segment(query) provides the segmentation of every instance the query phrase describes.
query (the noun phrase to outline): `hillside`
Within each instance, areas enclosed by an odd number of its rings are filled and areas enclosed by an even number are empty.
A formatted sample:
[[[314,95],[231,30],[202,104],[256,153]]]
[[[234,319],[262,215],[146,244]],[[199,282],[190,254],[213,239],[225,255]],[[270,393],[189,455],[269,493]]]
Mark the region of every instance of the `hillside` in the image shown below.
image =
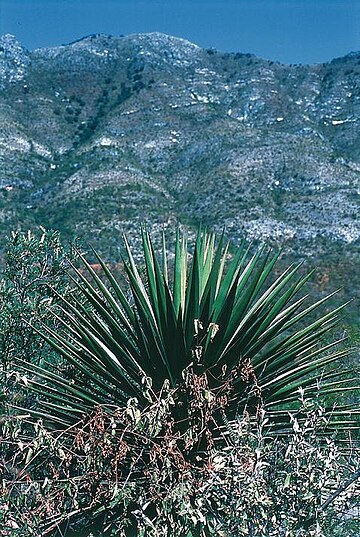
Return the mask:
[[[283,245],[287,259],[307,258],[310,265],[319,264],[318,291],[329,290],[327,282],[344,287],[342,297],[360,296],[359,274],[360,228],[359,211],[360,187],[360,53],[353,53],[325,64],[311,65],[283,65],[240,53],[233,54],[203,49],[182,39],[155,33],[131,35],[117,38],[105,35],[90,36],[65,46],[27,51],[10,34],[0,38],[0,223],[1,245],[11,229],[28,229],[39,225],[61,229],[65,239],[79,236],[93,244],[111,261],[119,260],[119,236],[122,231],[132,231],[142,221],[155,231],[161,228],[174,228],[177,221],[189,226],[200,222],[218,230],[225,229],[227,235],[236,241],[243,237]],[[358,314],[360,304],[357,300],[353,305],[353,313]]]

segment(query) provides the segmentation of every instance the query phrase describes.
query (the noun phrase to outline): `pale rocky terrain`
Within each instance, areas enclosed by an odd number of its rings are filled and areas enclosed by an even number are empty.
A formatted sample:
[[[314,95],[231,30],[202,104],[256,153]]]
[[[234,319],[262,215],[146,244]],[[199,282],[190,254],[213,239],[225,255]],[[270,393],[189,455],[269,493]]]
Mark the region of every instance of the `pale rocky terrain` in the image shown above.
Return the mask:
[[[235,241],[245,238],[283,246],[288,258],[305,258],[320,266],[322,282],[328,277],[345,288],[344,296],[358,295],[360,228],[359,212],[360,190],[360,53],[353,53],[325,64],[311,65],[284,65],[261,59],[247,53],[232,54],[203,49],[182,39],[155,33],[117,37],[94,35],[64,46],[27,51],[13,36],[5,35],[0,40],[0,230],[3,238],[12,229],[42,226],[61,229],[65,239],[79,236],[95,245],[110,261],[119,261],[120,232],[133,232],[142,221],[155,231],[164,228],[174,229],[178,221],[191,228],[200,222],[211,228],[222,230]]]

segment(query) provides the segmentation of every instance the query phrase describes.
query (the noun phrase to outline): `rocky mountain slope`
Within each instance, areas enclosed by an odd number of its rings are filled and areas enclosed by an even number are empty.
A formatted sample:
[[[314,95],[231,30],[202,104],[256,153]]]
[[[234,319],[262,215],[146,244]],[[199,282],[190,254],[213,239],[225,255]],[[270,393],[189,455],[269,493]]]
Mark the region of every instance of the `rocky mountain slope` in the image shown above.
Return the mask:
[[[41,225],[60,229],[66,239],[78,235],[95,245],[109,260],[118,261],[120,231],[131,231],[142,221],[155,230],[174,227],[178,221],[190,226],[201,222],[213,229],[225,229],[228,236],[236,240],[242,237],[283,245],[287,256],[310,258],[310,264],[320,264],[320,288],[329,276],[344,287],[346,296],[360,294],[354,276],[359,275],[360,227],[359,212],[360,190],[360,53],[352,53],[329,63],[309,66],[278,64],[247,54],[232,54],[202,49],[182,39],[151,33],[116,38],[105,35],[94,35],[64,46],[27,51],[10,35],[2,36],[0,44],[0,233],[3,237],[11,229],[24,229]]]

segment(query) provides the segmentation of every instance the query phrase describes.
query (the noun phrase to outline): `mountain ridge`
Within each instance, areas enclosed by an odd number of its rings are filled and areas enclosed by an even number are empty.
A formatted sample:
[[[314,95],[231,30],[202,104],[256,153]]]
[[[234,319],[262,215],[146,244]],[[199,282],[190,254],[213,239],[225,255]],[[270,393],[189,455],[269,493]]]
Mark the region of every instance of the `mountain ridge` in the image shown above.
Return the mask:
[[[274,60],[269,60],[248,52],[223,52],[215,48],[209,48],[205,49],[194,43],[184,38],[176,36],[172,36],[162,32],[156,31],[151,32],[135,33],[124,35],[122,34],[117,36],[105,33],[91,33],[67,43],[57,45],[41,47],[36,47],[32,49],[29,49],[21,45],[14,34],[8,33],[0,35],[0,47],[9,40],[13,41],[15,43],[28,53],[39,51],[43,51],[55,49],[59,49],[79,44],[87,41],[96,39],[125,40],[137,39],[142,36],[157,36],[185,43],[200,50],[207,50],[215,53],[232,54],[244,54],[265,61],[272,63],[276,63],[280,65],[287,66],[294,65],[311,67],[309,66],[325,65],[347,59],[360,58],[360,51],[350,51],[342,56],[336,57],[328,61],[309,63],[286,63]]]

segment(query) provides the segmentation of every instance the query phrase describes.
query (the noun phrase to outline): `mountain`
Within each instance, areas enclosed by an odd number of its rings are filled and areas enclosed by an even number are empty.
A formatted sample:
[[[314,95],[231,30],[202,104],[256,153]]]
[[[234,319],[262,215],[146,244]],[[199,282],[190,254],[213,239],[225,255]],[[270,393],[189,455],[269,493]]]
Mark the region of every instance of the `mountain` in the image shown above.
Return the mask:
[[[132,232],[143,221],[155,232],[163,227],[173,229],[179,221],[190,227],[201,222],[212,229],[223,230],[236,242],[242,237],[283,245],[288,259],[305,258],[320,266],[318,286],[321,292],[329,277],[344,288],[344,296],[359,295],[360,222],[359,217],[360,183],[360,53],[353,53],[325,64],[309,65],[284,65],[244,53],[222,53],[212,49],[203,49],[185,40],[157,33],[124,36],[92,35],[63,46],[27,51],[10,34],[0,38],[0,233],[3,237],[12,229],[27,229],[41,225],[60,229],[66,239],[78,235],[95,246],[111,261],[119,260],[120,231]]]

